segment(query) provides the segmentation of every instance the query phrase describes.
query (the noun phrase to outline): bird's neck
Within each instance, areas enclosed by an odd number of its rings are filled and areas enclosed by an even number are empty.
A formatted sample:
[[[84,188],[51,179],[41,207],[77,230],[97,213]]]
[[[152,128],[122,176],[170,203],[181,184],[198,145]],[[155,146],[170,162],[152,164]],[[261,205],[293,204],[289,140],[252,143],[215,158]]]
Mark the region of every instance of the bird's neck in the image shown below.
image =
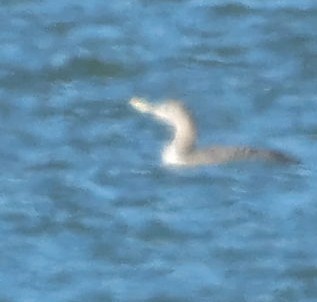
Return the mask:
[[[188,154],[192,151],[195,145],[196,139],[196,129],[193,121],[191,117],[187,114],[183,114],[175,117],[175,119],[170,123],[173,127],[174,133],[172,140],[169,145],[165,148],[165,152],[169,152],[171,154],[175,154],[175,156],[179,156]]]

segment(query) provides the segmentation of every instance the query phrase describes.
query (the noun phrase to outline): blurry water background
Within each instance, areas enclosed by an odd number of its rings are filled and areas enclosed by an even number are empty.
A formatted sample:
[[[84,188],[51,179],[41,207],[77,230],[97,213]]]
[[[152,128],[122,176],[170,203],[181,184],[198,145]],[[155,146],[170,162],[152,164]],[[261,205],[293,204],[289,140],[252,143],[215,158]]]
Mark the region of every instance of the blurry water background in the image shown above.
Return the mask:
[[[0,2],[0,194],[0,302],[113,301],[250,301],[254,302],[291,301],[312,302],[317,300],[317,46],[317,2],[312,0],[266,1],[149,0],[111,1],[12,0]],[[168,169],[160,165],[160,150],[169,136],[168,129],[128,108],[128,99],[136,95],[156,100],[167,98],[182,99],[195,115],[201,135],[200,144],[235,144],[278,149],[300,158],[302,165],[284,166],[269,163],[241,163],[187,170]]]

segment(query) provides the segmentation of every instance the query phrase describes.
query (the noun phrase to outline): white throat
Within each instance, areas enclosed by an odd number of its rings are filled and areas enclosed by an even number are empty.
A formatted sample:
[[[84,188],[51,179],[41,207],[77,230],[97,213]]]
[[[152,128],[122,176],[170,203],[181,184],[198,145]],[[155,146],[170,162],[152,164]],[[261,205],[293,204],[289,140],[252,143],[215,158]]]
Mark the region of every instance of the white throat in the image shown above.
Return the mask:
[[[194,123],[191,117],[184,107],[176,108],[171,116],[169,116],[168,124],[172,127],[173,135],[172,139],[167,145],[164,149],[162,155],[162,160],[164,164],[169,165],[185,165],[187,160],[186,159],[190,153],[194,150],[195,146],[196,136],[196,131]]]
[[[174,145],[170,144],[171,145],[166,146],[163,151],[162,154],[162,161],[164,165],[185,165],[186,163],[183,157],[177,150]]]

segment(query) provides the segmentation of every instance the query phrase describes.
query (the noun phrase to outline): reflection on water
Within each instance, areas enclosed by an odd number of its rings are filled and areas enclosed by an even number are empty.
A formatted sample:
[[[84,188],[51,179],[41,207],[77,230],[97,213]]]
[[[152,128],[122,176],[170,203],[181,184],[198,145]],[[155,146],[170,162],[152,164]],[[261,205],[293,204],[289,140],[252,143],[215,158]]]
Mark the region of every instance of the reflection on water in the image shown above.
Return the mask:
[[[316,127],[316,25],[317,5],[312,1],[277,3],[273,1],[257,3],[247,1],[225,2],[191,1],[122,1],[114,3],[29,1],[4,2],[0,9],[1,40],[0,57],[1,180],[0,217],[0,285],[7,290],[0,293],[0,301],[38,301],[45,296],[46,301],[313,301],[317,299],[316,204]],[[133,95],[155,98],[180,98],[193,110],[201,135],[201,144],[235,144],[278,149],[297,156],[303,163],[298,166],[280,166],[269,164],[245,163],[185,170],[173,170],[160,166],[160,149],[168,136],[167,129],[135,113],[127,104]]]

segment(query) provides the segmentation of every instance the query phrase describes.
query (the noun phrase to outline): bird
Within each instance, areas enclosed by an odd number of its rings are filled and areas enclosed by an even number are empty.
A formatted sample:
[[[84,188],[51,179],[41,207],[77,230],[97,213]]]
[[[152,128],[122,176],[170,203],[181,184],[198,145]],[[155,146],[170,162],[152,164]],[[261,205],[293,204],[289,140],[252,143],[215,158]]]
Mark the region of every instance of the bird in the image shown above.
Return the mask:
[[[164,165],[178,167],[190,167],[206,165],[218,165],[234,161],[245,160],[259,159],[285,163],[298,163],[298,160],[279,151],[253,148],[246,146],[213,146],[200,149],[196,148],[197,132],[194,120],[190,112],[181,101],[169,100],[156,104],[150,102],[143,98],[132,97],[129,102],[131,106],[139,112],[151,115],[156,119],[170,126],[174,132],[171,141],[163,148],[162,155],[162,161]]]

